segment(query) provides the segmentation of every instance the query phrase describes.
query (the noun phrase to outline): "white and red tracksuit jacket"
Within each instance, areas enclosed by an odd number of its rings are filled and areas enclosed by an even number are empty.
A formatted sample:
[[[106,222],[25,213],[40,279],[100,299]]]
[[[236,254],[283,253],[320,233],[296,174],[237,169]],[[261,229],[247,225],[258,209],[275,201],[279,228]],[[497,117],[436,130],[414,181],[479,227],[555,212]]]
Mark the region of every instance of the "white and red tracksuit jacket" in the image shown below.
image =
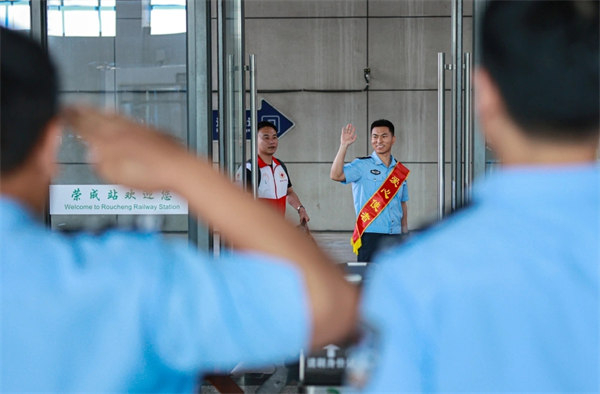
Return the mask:
[[[272,204],[285,215],[288,188],[292,186],[285,163],[273,157],[271,165],[267,164],[258,156],[258,164],[259,170],[258,179],[258,198],[266,201]],[[251,161],[246,162],[246,169],[247,185],[251,185]],[[241,175],[239,172],[236,176],[238,182],[241,182]]]

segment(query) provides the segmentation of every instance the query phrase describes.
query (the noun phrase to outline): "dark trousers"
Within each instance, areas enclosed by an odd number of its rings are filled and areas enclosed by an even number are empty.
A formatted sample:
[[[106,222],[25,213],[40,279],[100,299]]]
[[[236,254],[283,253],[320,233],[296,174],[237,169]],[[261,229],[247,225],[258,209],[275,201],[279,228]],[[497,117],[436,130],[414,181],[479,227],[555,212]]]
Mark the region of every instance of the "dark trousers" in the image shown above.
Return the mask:
[[[357,261],[360,262],[371,262],[372,260],[380,250],[401,242],[405,235],[397,234],[366,233],[361,236],[362,245],[358,252]]]

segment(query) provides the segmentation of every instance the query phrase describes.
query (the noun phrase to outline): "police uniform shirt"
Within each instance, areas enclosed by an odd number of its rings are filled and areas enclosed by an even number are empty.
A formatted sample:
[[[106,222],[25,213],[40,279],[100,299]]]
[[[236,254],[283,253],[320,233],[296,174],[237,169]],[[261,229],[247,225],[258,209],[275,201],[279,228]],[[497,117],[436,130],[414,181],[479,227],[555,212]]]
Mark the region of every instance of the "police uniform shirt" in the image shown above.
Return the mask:
[[[262,255],[244,254],[226,254],[215,261],[182,241],[166,241],[157,235],[112,230],[100,236],[81,234],[73,235],[51,232],[33,219],[19,203],[0,197],[0,256],[1,268],[0,283],[2,319],[0,385],[1,392],[196,392],[199,377],[204,373],[229,370],[240,362],[253,366],[297,358],[299,351],[308,345],[310,333],[310,313],[303,281],[295,267]]]
[[[371,270],[365,283],[362,311],[363,318],[380,334],[376,347],[377,357],[366,392],[428,392],[517,393],[598,392],[600,364],[600,164],[562,167],[516,168],[502,170],[489,176],[474,189],[472,205],[403,245],[382,253]]]
[[[385,181],[397,162],[393,157],[388,168],[384,164],[374,151],[370,156],[356,159],[349,163],[345,164],[343,168],[345,179],[342,183],[352,183],[352,191],[355,211],[357,216],[364,205]],[[370,233],[393,234],[401,234],[401,221],[403,214],[401,203],[409,200],[408,190],[406,181],[404,181],[396,195],[372,223],[367,228],[365,232]]]

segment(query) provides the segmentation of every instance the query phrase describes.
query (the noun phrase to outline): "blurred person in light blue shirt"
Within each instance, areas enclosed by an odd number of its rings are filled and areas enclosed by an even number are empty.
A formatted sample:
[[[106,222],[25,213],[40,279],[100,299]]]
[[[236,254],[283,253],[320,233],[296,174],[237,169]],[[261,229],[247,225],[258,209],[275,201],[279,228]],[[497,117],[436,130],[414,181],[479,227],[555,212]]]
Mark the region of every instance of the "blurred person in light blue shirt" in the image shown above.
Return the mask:
[[[194,392],[201,376],[216,370],[224,371],[240,362],[253,366],[297,357],[301,349],[317,348],[347,334],[353,328],[358,294],[313,243],[277,214],[257,203],[212,169],[212,164],[192,156],[184,147],[160,133],[116,115],[109,115],[87,108],[71,109],[58,116],[56,72],[43,48],[21,34],[0,27],[1,68],[0,289],[0,392]],[[113,230],[97,235],[80,233],[68,235],[51,231],[38,221],[47,199],[50,181],[57,173],[56,159],[63,121],[87,139],[93,152],[96,170],[108,181],[147,191],[170,190],[187,199],[191,210],[220,230],[221,234],[241,250],[215,260],[182,242],[167,242],[157,235]],[[258,234],[245,230],[262,219],[271,223]]]
[[[486,140],[503,165],[474,188],[472,203],[429,230],[380,255],[366,281],[362,303],[362,316],[370,332],[354,357],[373,361],[369,370],[353,371],[349,377],[370,392],[520,392],[600,392],[600,167],[597,160],[600,127],[599,12],[597,1],[491,1],[482,18],[482,59],[474,78],[479,118]]]

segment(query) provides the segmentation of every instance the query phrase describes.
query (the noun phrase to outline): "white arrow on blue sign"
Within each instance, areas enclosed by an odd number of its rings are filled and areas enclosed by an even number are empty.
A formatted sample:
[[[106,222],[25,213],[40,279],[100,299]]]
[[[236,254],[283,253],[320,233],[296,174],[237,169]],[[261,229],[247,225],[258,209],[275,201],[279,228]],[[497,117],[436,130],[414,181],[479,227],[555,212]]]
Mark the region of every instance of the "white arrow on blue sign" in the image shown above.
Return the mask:
[[[279,138],[294,127],[295,123],[265,100],[261,99],[260,109],[257,112],[258,121],[267,121],[273,123],[277,128]],[[218,110],[213,110],[213,140],[218,140]],[[250,140],[251,126],[250,111],[246,110],[246,138]]]

